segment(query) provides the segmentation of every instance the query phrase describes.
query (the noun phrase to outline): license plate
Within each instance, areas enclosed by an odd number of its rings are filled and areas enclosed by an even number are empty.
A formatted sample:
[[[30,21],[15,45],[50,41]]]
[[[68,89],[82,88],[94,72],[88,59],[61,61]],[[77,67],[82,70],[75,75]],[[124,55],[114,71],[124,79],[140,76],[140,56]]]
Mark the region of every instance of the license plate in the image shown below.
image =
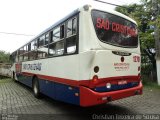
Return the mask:
[[[127,84],[127,81],[125,80],[121,80],[123,81],[118,81],[118,85],[122,85]]]

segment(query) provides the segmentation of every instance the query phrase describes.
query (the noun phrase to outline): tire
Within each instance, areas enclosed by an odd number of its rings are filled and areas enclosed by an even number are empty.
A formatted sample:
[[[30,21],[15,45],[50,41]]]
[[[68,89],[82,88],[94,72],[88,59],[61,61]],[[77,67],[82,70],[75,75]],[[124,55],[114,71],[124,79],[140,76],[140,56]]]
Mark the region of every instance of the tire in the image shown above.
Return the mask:
[[[16,81],[15,76],[15,72],[13,72],[12,75],[12,79],[15,83]]]
[[[33,86],[32,84],[33,93],[36,98],[40,98],[40,92],[39,85],[39,81],[37,77],[34,77],[33,80]]]

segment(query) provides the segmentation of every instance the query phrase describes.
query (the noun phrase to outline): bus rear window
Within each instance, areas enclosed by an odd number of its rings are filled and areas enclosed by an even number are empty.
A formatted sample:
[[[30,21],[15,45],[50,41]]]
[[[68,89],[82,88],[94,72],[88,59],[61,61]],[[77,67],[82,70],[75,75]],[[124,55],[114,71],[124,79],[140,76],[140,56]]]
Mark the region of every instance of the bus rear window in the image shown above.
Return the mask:
[[[130,22],[130,21],[118,16],[108,13],[100,11],[94,10],[92,10],[92,16],[93,22],[97,36],[101,41],[106,43],[109,44],[121,47],[127,47],[134,48],[138,46],[138,42],[137,27],[134,23]]]

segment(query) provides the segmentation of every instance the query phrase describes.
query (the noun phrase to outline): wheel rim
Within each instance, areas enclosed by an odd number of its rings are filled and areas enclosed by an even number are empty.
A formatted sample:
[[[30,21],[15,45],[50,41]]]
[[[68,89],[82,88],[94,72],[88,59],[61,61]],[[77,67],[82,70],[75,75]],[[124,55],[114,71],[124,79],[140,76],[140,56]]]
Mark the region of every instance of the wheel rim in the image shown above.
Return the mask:
[[[37,83],[35,81],[34,88],[34,93],[37,94],[38,92]]]

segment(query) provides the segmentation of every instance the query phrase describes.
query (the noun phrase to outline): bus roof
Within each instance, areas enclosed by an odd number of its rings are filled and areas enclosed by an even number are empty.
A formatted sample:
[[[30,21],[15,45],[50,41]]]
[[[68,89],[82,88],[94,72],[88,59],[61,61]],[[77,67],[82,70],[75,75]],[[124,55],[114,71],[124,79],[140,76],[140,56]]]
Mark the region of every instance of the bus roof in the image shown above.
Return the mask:
[[[42,35],[48,31],[62,23],[66,20],[70,18],[72,16],[78,13],[79,13],[79,9],[77,9],[75,10],[69,14],[65,17],[54,24],[52,25],[48,28],[39,34],[30,41],[37,39],[36,38]]]
[[[103,7],[95,5],[89,5],[87,4],[82,7],[78,8],[69,14],[65,17],[49,27],[50,28],[45,29],[44,31],[37,35],[32,39],[28,42],[22,46],[20,48],[26,45],[32,41],[36,39],[42,35],[49,31],[53,28],[57,26],[65,21],[76,14],[78,14],[84,7],[85,6],[91,7],[91,10],[94,9],[100,10],[106,12],[113,14],[114,14],[121,17],[126,19],[132,22],[137,25],[137,24],[134,20],[127,16],[121,13],[114,10],[108,9],[106,8],[108,7]],[[13,53],[19,49],[18,47],[18,49],[13,52]]]
[[[19,49],[20,48],[26,45],[34,40],[47,32],[53,28],[64,22],[64,21],[68,19],[74,15],[79,13],[80,12],[79,9],[77,9],[75,10],[69,14],[68,15],[57,22],[49,27],[49,28],[46,29],[39,34],[37,35],[28,42],[22,46],[18,48],[18,49],[13,52],[13,53]]]

